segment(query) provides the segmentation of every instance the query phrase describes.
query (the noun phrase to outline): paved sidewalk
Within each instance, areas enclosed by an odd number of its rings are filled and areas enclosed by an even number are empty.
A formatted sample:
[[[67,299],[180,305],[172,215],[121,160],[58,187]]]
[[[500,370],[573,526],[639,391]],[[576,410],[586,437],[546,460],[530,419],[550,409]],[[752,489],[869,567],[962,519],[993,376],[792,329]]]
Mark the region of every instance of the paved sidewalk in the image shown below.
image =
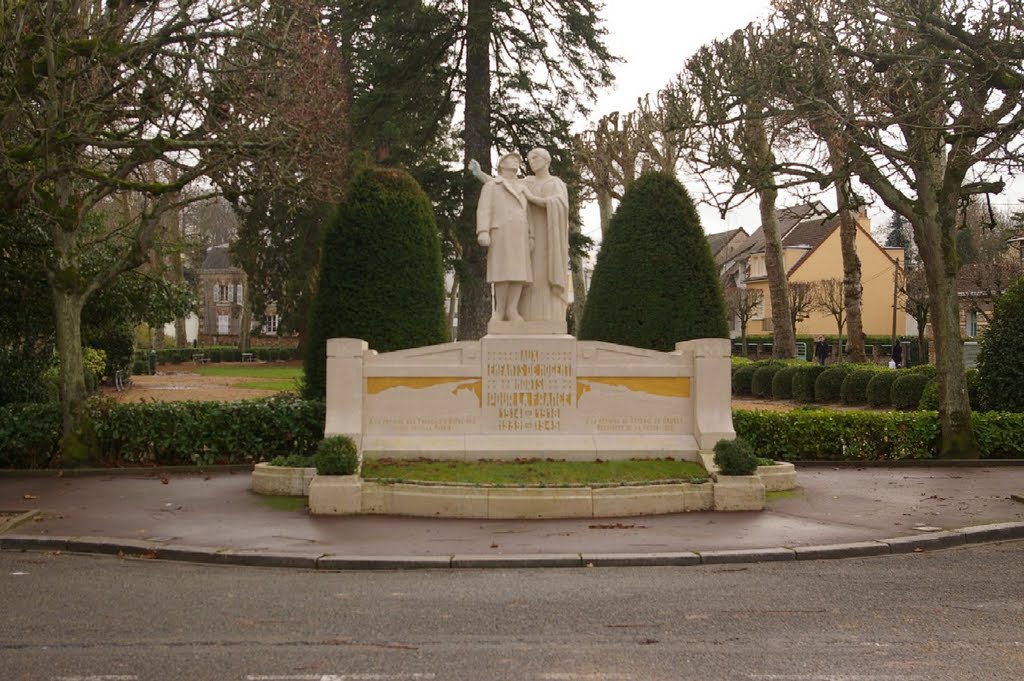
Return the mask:
[[[680,564],[836,557],[935,549],[973,542],[1024,538],[1024,504],[1011,497],[1024,493],[1024,466],[984,467],[829,468],[800,466],[796,491],[771,495],[765,512],[695,513],[611,519],[504,521],[386,517],[314,517],[299,505],[281,506],[279,501],[251,493],[248,472],[94,475],[70,477],[0,477],[0,511],[39,511],[38,516],[0,534],[0,547],[136,554],[151,557],[208,562],[322,568],[371,567],[448,567],[501,565]]]

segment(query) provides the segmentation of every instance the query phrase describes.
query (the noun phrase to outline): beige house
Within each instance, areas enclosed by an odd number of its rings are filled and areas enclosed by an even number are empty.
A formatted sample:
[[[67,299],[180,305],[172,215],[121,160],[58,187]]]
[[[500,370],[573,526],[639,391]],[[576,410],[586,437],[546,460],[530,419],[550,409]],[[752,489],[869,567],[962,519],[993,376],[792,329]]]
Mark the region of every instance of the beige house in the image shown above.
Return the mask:
[[[247,294],[247,276],[243,269],[237,266],[233,261],[228,243],[209,248],[198,275],[200,291],[199,310],[198,309],[200,342],[205,344],[232,343],[237,342]],[[276,305],[267,305],[263,318],[253,320],[253,329],[259,328],[264,335],[274,335],[277,331]]]
[[[843,279],[839,216],[821,204],[815,203],[779,210],[780,230],[788,282],[806,282],[813,290],[822,280]],[[863,330],[867,335],[904,335],[907,331],[902,297],[897,288],[897,273],[902,272],[904,254],[902,248],[886,248],[878,244],[871,235],[869,218],[864,211],[857,216],[858,227],[856,245],[861,264]],[[762,303],[747,326],[747,335],[772,333],[772,314],[765,261],[765,245],[763,233],[760,228],[739,245],[731,237],[722,250],[734,248],[736,252],[731,257],[715,258],[720,265],[725,284],[761,291]],[[828,311],[816,306],[806,312],[808,316],[796,324],[797,335],[837,334],[836,320]]]

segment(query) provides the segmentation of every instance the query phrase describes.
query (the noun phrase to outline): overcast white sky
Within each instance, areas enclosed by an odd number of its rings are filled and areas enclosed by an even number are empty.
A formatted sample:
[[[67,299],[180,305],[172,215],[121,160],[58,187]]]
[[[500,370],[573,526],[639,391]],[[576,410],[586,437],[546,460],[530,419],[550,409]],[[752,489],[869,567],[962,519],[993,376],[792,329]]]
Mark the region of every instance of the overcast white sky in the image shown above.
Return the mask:
[[[639,98],[648,93],[654,93],[668,83],[682,68],[686,59],[704,44],[727,35],[751,22],[768,15],[771,0],[607,0],[602,13],[607,31],[606,42],[612,52],[623,60],[614,66],[616,85],[601,95],[592,109],[592,120],[614,111],[631,112]],[[750,201],[730,212],[724,222],[715,210],[707,206],[699,206],[703,227],[709,233],[740,227],[752,232],[760,223],[756,203]],[[1011,177],[1004,177],[1009,185],[1002,195],[991,197],[996,209],[1019,209],[1018,199],[1024,197],[1024,178],[1018,181]],[[596,205],[583,206],[583,232],[597,241],[600,237],[599,218]],[[887,222],[891,213],[877,199],[868,212],[875,228]],[[702,186],[682,179],[696,201],[702,194]],[[798,197],[782,195],[779,200],[780,207],[800,202]],[[833,196],[820,197],[825,203],[834,205]],[[581,121],[577,128],[586,129],[586,122]]]
[[[593,108],[593,119],[611,112],[632,110],[641,96],[658,91],[681,70],[686,59],[700,47],[714,39],[725,36],[768,13],[771,0],[721,0],[709,2],[705,0],[605,0],[605,7],[602,13],[607,31],[606,41],[612,53],[624,60],[614,66],[616,85],[600,97]],[[703,206],[700,211],[705,232],[713,232],[743,226],[752,231],[759,223],[756,206],[752,204],[731,213],[726,221],[722,221],[715,210]],[[600,236],[599,222],[596,206],[587,206],[583,210],[584,232],[593,239]],[[700,186],[687,186],[695,198],[700,194]]]

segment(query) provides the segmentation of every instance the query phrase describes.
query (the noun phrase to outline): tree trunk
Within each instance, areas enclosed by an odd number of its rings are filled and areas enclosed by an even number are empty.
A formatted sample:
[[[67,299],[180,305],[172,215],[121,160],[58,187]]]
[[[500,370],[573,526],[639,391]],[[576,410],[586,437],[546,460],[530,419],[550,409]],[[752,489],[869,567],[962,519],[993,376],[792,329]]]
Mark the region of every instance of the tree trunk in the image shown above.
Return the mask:
[[[787,359],[796,357],[795,335],[791,323],[787,276],[775,204],[778,190],[771,188],[759,191],[759,200],[762,229],[765,239],[765,262],[770,294],[773,334],[773,357]]]
[[[861,263],[856,248],[856,238],[858,228],[854,206],[851,200],[850,173],[848,167],[848,154],[841,145],[840,136],[818,133],[826,138],[832,169],[837,175],[835,186],[840,224],[840,237],[843,266],[844,301],[850,360],[859,363],[866,362],[862,316],[862,292]]]
[[[466,71],[464,167],[468,168],[469,160],[476,159],[485,173],[491,173],[490,42],[493,25],[492,0],[469,0],[466,33]],[[490,287],[486,284],[486,252],[476,241],[476,211],[479,195],[479,185],[475,178],[467,178],[463,186],[463,206],[460,228],[460,242],[462,253],[462,267],[457,270],[460,281],[458,340],[475,340],[484,336],[491,313]]]
[[[915,235],[929,287],[931,300],[930,315],[935,343],[935,362],[939,394],[939,415],[941,430],[940,458],[976,458],[979,453],[971,421],[959,321],[959,302],[956,285],[956,276],[958,268],[955,239],[955,207],[946,206],[941,217],[937,206],[933,203],[922,211],[913,222]]]
[[[240,352],[248,352],[251,344],[252,320],[252,312],[250,302],[250,293],[247,277],[243,285],[243,292],[239,325],[239,348]]]
[[[849,207],[849,202],[840,197],[847,193],[837,187],[837,194],[840,198],[840,239],[844,272],[843,289],[849,355],[852,362],[862,363],[866,361],[862,316],[862,300],[861,263],[856,250],[856,238],[858,227],[854,212]]]
[[[583,258],[578,254],[574,254],[570,256],[571,264],[571,268],[573,292],[573,323],[571,331],[573,335],[578,337],[581,323],[586,302],[587,295],[584,266]],[[579,229],[578,225],[569,227],[578,233]]]
[[[602,239],[606,238],[608,228],[613,211],[612,201],[612,197],[611,193],[605,190],[598,190],[596,198],[599,210],[600,227],[601,231]]]
[[[56,327],[57,352],[60,363],[59,381],[62,410],[62,437],[61,444],[62,452],[69,453],[72,439],[77,435],[87,393],[84,377],[84,367],[82,357],[81,324],[81,316],[84,300],[81,294],[53,287],[52,293]]]
[[[459,282],[457,278],[453,278],[452,289],[449,299],[447,318],[447,324],[450,339],[454,341],[456,337],[457,330],[455,326],[455,321],[457,309],[457,302],[459,294]]]

